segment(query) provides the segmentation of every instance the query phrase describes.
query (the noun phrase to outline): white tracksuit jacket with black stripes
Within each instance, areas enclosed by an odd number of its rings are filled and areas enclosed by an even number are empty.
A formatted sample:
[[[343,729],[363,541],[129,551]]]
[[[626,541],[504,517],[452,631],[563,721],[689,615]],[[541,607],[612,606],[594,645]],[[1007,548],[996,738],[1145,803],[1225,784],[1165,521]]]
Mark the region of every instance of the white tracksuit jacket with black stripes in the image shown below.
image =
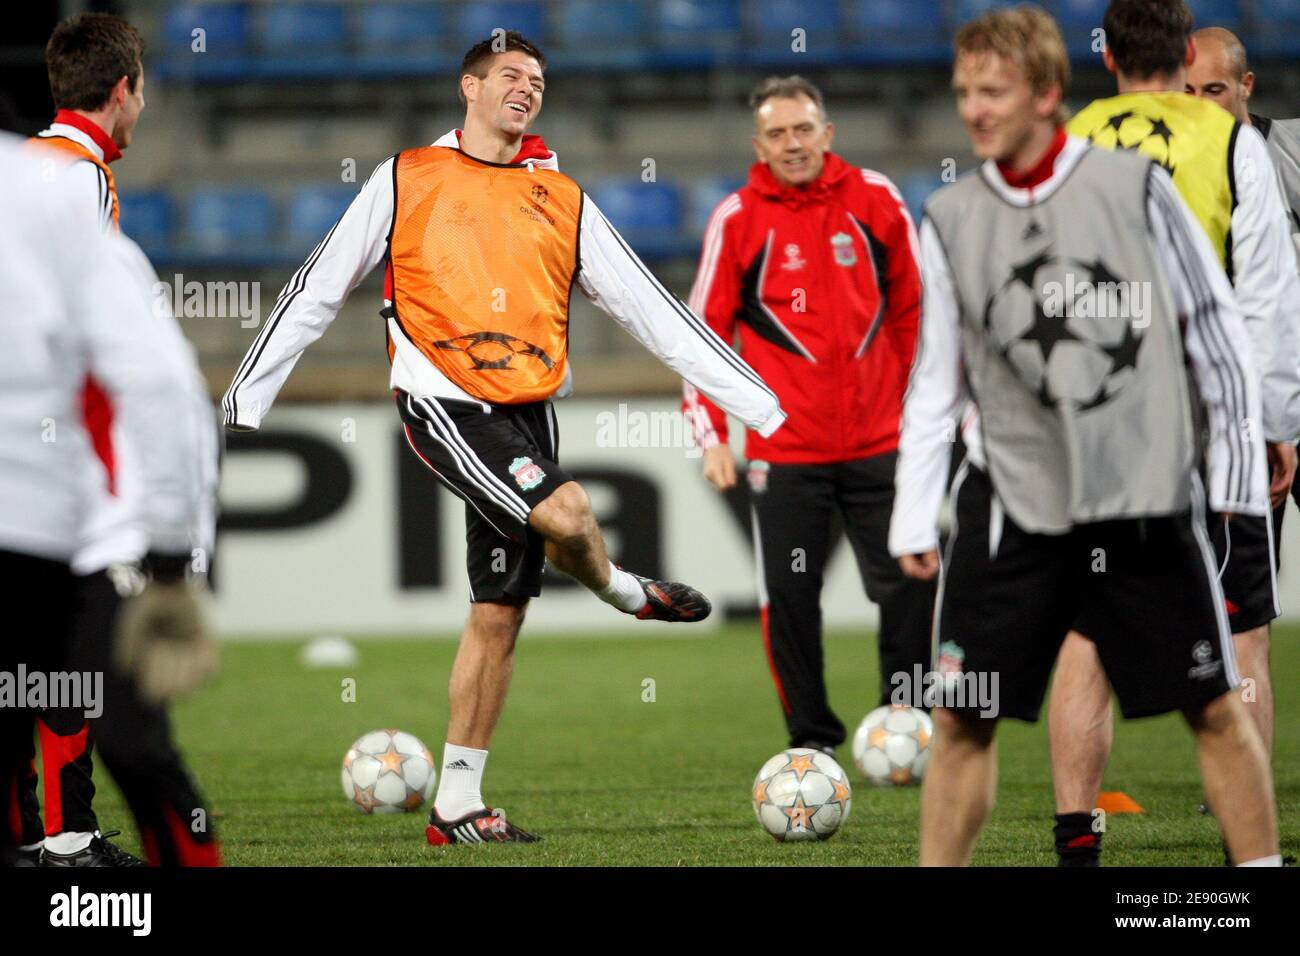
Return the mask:
[[[580,226],[578,288],[667,366],[716,401],[724,410],[767,437],[785,421],[776,395],[739,356],[657,280],[613,228],[588,195],[584,196]],[[257,430],[301,353],[323,334],[352,290],[384,259],[394,211],[392,166],[396,157],[381,162],[337,223],[281,292],[274,309],[243,360],[223,400],[224,419],[230,430]],[[395,350],[389,385],[417,396],[477,401],[449,380],[388,319]],[[454,129],[432,145],[458,148]],[[546,160],[528,160],[546,168],[559,169],[553,152]],[[557,398],[571,390],[567,381]]]

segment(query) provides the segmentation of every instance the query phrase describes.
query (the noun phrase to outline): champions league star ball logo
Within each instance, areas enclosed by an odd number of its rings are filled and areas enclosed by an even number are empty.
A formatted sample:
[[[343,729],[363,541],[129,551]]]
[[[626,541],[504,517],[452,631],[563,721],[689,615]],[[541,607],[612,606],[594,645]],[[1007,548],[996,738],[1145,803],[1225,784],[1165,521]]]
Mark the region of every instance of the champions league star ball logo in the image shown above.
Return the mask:
[[[1010,275],[987,301],[982,323],[991,343],[1038,399],[1051,408],[1065,403],[1083,412],[1099,406],[1114,398],[1134,374],[1148,318],[1149,296],[1142,295],[1147,283],[1121,281],[1101,259],[1089,262],[1055,255],[1049,249],[1013,266]]]
[[[1111,116],[1103,125],[1089,133],[1087,137],[1088,142],[1103,148],[1141,152],[1163,167],[1172,177],[1177,169],[1171,159],[1171,143],[1174,133],[1163,119],[1132,110],[1127,110]]]

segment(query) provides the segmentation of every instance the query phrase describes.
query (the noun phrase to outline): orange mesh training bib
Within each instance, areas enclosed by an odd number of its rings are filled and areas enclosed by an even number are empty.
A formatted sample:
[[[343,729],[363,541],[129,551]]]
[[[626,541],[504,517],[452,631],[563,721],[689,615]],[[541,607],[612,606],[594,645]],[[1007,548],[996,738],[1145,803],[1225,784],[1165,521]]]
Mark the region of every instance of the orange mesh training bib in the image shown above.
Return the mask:
[[[577,263],[581,189],[573,180],[555,170],[486,164],[447,147],[425,147],[399,153],[395,166],[395,211],[389,252],[393,283],[392,300],[399,327],[440,372],[470,395],[493,404],[518,404],[548,399],[563,383],[567,366],[568,301]]]
[[[111,214],[114,225],[120,227],[119,205],[114,176],[108,165],[87,148],[73,140],[60,136],[34,137],[28,142],[59,151],[75,159],[83,159],[93,163],[104,173],[111,198]]]

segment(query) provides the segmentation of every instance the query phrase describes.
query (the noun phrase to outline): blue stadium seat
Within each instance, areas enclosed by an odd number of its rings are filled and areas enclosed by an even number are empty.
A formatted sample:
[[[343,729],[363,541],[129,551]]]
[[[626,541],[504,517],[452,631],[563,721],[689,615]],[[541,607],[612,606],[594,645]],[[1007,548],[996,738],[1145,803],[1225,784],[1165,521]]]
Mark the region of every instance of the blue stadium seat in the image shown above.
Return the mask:
[[[863,62],[890,62],[947,59],[951,50],[940,0],[873,0],[869,3],[850,5],[847,25],[859,42],[854,58]]]
[[[169,54],[190,53],[194,29],[202,29],[208,53],[224,48],[242,48],[247,38],[248,24],[248,11],[243,3],[181,3],[170,7],[164,15],[162,30],[165,51]]]
[[[665,182],[643,182],[637,177],[609,179],[599,183],[590,192],[591,199],[638,254],[648,258],[660,258],[681,251],[682,204],[680,192],[675,185]]]
[[[1257,29],[1265,30],[1273,26],[1300,26],[1300,0],[1254,0],[1252,5]]]
[[[135,190],[119,192],[120,224],[123,232],[147,250],[155,249],[171,241],[174,220],[172,200],[163,190]]]
[[[314,246],[326,235],[357,195],[357,189],[333,184],[323,184],[298,187],[289,198],[287,225],[287,240],[293,246]]]
[[[649,62],[651,66],[664,69],[680,68],[704,68],[733,62],[744,47],[740,0],[657,0],[652,18],[656,46]]]
[[[187,233],[196,250],[205,253],[237,253],[250,255],[269,246],[275,228],[275,212],[272,197],[262,190],[234,187],[196,187],[188,198]]]
[[[488,39],[496,28],[518,31],[531,40],[540,44],[545,41],[544,9],[538,0],[489,0],[489,2],[477,2],[466,4],[462,10],[457,25],[457,44],[467,47],[481,40]]]
[[[286,51],[307,53],[334,52],[343,46],[347,33],[344,8],[337,4],[301,3],[272,4],[258,9],[255,34],[262,48],[269,51]]]
[[[749,7],[751,31],[757,36],[759,43],[755,59],[761,62],[832,62],[840,50],[841,28],[838,5],[834,0],[755,0]],[[797,28],[805,30],[805,50],[800,52],[791,51],[792,31]]]
[[[1010,7],[1019,5],[1017,0],[956,0],[951,6],[954,26],[964,23],[978,16],[988,10],[999,7]]]
[[[654,18],[660,38],[668,41],[689,43],[703,39],[714,39],[737,34],[741,28],[739,0],[659,0]]]
[[[707,226],[709,218],[720,203],[728,196],[743,186],[746,181],[746,177],[710,176],[694,180],[687,188],[687,208],[685,229],[693,238],[702,236]]]
[[[364,48],[396,48],[436,45],[442,37],[444,28],[441,12],[436,5],[426,2],[411,2],[385,2],[360,5],[355,15],[355,34]]]
[[[1240,28],[1241,20],[1240,4],[1235,0],[1188,0],[1188,5],[1193,12],[1196,28],[1219,26],[1235,31]]]
[[[904,175],[898,182],[899,189],[914,220],[919,224],[924,203],[930,195],[945,184],[937,173],[931,172],[915,172]]]
[[[1067,35],[1068,41],[1070,28],[1079,27],[1088,29],[1100,28],[1109,0],[1054,0],[1049,8]]]
[[[635,46],[640,43],[645,29],[644,6],[641,0],[567,0],[559,6],[558,17],[559,31],[564,42],[574,46],[592,43],[613,42]]]
[[[1300,0],[1254,0],[1252,6],[1253,14],[1251,35],[1244,39],[1251,57],[1279,57],[1300,58]]]

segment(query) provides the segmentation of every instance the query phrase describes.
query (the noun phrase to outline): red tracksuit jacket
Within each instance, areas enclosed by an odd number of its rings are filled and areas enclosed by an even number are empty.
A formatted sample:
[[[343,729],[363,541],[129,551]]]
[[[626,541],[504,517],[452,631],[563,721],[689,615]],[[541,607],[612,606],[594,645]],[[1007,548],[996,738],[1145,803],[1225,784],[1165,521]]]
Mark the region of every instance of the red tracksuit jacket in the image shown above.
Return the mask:
[[[783,187],[762,162],[752,166],[747,184],[720,203],[707,225],[698,273],[688,305],[726,342],[734,343],[738,324],[742,357],[778,395],[789,420],[769,439],[749,432],[745,452],[747,459],[783,463],[829,463],[867,457],[896,450],[903,397],[917,341],[921,288],[916,231],[897,188],[882,174],[854,167],[829,152],[819,178],[804,189]],[[702,449],[727,441],[727,415],[687,382],[683,407]]]

